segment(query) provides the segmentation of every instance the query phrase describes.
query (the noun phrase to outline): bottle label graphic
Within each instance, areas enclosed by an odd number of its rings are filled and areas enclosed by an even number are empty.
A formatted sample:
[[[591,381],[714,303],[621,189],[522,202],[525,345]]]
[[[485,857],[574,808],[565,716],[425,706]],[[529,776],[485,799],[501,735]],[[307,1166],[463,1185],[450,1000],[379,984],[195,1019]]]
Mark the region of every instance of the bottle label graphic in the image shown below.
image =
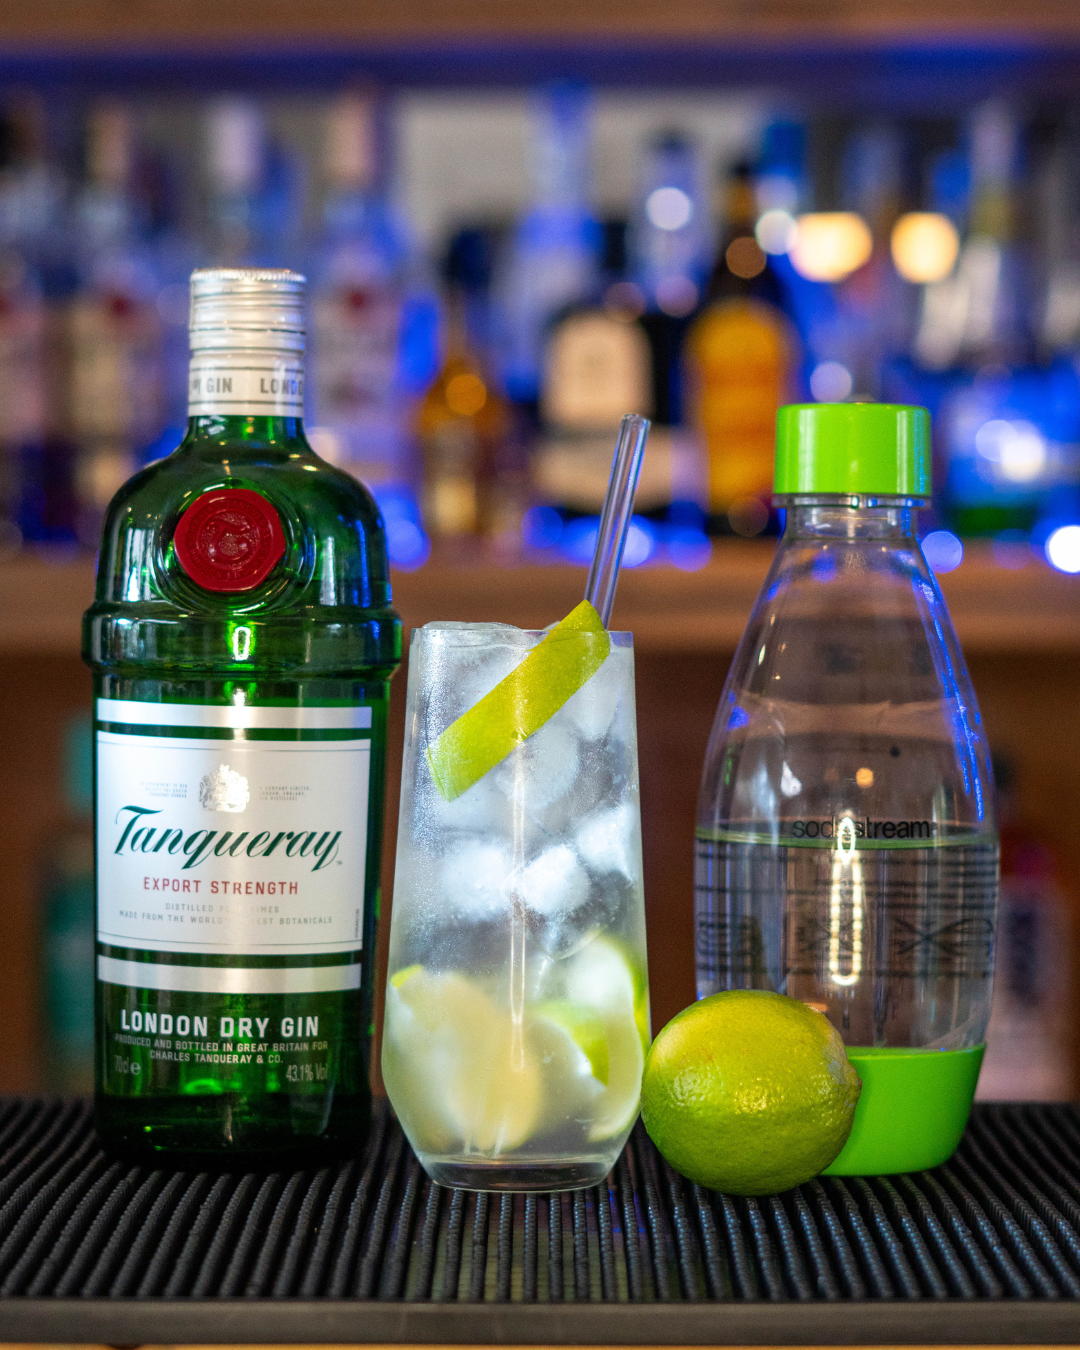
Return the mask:
[[[236,593],[252,589],[264,581],[285,552],[285,539],[279,516],[272,505],[260,493],[247,489],[224,489],[202,493],[181,517],[173,540],[179,561],[192,580],[205,589],[220,593]]]
[[[189,416],[261,416],[302,417],[304,410],[304,374],[302,360],[265,351],[229,353],[211,351],[192,354],[189,376]]]
[[[338,1055],[345,1022],[342,995],[360,994],[373,709],[367,706],[309,708],[166,704],[99,698],[97,704],[98,979],[104,988],[105,1070],[111,1090],[134,1090],[206,1076],[201,1056],[251,1053],[254,1070],[276,1068],[289,1083],[325,1082]],[[228,1043],[238,1039],[262,1049],[240,1051]]]

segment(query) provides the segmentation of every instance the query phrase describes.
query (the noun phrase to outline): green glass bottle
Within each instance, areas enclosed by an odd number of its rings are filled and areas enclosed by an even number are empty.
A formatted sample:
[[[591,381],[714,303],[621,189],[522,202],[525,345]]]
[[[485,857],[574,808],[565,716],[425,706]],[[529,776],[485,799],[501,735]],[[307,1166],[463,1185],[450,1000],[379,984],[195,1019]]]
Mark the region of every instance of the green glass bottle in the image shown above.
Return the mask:
[[[189,428],[181,447],[131,479],[116,496],[106,518],[94,603],[84,620],[84,656],[94,671],[97,901],[96,1124],[103,1142],[127,1155],[190,1164],[306,1163],[360,1146],[370,1117],[369,1065],[389,678],[401,658],[400,622],[393,610],[380,513],[362,485],[317,458],[303,434],[303,277],[287,271],[220,269],[193,273]]]

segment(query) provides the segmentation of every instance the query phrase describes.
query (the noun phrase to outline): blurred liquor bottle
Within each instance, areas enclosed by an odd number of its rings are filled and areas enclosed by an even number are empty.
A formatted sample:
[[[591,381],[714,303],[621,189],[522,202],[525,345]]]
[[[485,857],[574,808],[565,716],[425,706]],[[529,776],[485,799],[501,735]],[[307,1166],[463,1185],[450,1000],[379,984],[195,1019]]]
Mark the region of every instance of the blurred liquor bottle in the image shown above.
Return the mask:
[[[64,825],[48,840],[42,859],[42,892],[41,977],[46,1048],[45,1067],[46,1085],[51,1091],[88,1094],[93,1091],[95,906],[94,877],[92,738],[89,716],[79,715],[66,723],[62,744]]]
[[[956,146],[958,126],[947,121],[924,125],[915,137],[917,186],[913,195],[915,214],[904,217],[896,224],[890,244],[896,270],[909,284],[910,297],[904,311],[911,314],[911,340],[908,348],[886,359],[882,372],[882,400],[928,407],[937,433],[941,401],[952,391],[964,322],[964,305],[958,289],[957,268],[961,238],[967,234],[970,211],[970,167],[967,155]],[[940,435],[935,442],[935,484],[940,487],[945,474]]]
[[[645,304],[640,288],[626,280],[625,222],[605,222],[601,285],[588,301],[567,307],[551,327],[544,350],[540,404],[540,436],[532,456],[533,494],[544,504],[560,508],[565,515],[594,514],[601,509],[610,471],[613,445],[622,415],[631,412],[650,417],[653,411],[651,351],[639,319]],[[659,463],[665,455],[655,436],[650,442],[636,499],[639,508],[668,503],[670,482]]]
[[[842,199],[844,208],[857,214],[869,227],[873,245],[869,259],[837,285],[837,307],[844,345],[839,357],[851,380],[851,398],[881,399],[883,374],[890,360],[909,349],[913,336],[915,298],[896,270],[889,245],[904,203],[907,160],[910,148],[897,126],[888,122],[858,126],[848,139],[842,161]]]
[[[88,117],[86,151],[87,180],[75,207],[80,280],[69,313],[70,367],[67,414],[77,448],[76,475],[79,537],[86,547],[96,548],[104,511],[117,489],[140,465],[149,447],[161,436],[163,411],[161,322],[156,303],[160,285],[147,239],[143,203],[135,190],[135,149],[131,113],[120,104],[108,102],[95,106]]]
[[[23,540],[25,524],[24,497],[32,493],[26,476],[44,449],[46,404],[46,313],[41,281],[27,249],[26,190],[27,165],[30,155],[26,123],[13,108],[0,115],[0,384],[6,393],[0,403],[0,558],[18,550]]]
[[[691,317],[699,305],[711,247],[711,230],[698,150],[692,139],[678,130],[663,131],[646,146],[640,169],[638,204],[630,225],[631,276],[645,300],[641,322],[651,347],[653,420],[658,427],[678,427],[684,420],[681,355]]]
[[[1037,326],[1040,359],[1051,368],[1052,387],[1075,408],[1080,402],[1080,382],[1076,382],[1077,354],[1080,349],[1080,123],[1075,110],[1050,128],[1044,127],[1044,154],[1036,172],[1036,200],[1033,212],[1039,231],[1041,269]],[[1046,537],[1058,526],[1080,522],[1080,435],[1069,441],[1062,438],[1063,426],[1048,437],[1046,478],[1036,533]]]
[[[585,87],[567,81],[535,92],[531,101],[533,141],[530,163],[533,201],[517,225],[495,281],[499,331],[497,343],[502,380],[510,399],[534,415],[539,397],[544,347],[551,322],[568,307],[596,294],[601,235],[590,206],[592,130],[590,94]]]
[[[445,269],[444,355],[439,372],[418,406],[415,427],[423,458],[423,522],[434,539],[451,540],[483,535],[503,538],[514,530],[507,522],[522,474],[505,457],[514,440],[511,411],[487,369],[475,338],[476,316],[484,314],[484,294],[490,281],[490,257],[481,232],[469,230],[460,232],[450,244]]]
[[[708,465],[708,523],[712,533],[752,535],[762,532],[770,523],[776,408],[791,398],[798,341],[796,331],[783,311],[784,296],[770,256],[755,239],[756,203],[750,166],[739,163],[724,176],[721,188],[721,236],[714,266],[706,287],[704,302],[686,338],[684,363],[688,420],[697,428],[706,449]]]
[[[327,190],[324,202],[322,238],[312,264],[313,430],[320,454],[361,479],[377,493],[389,484],[403,484],[410,477],[408,410],[400,373],[407,242],[382,193],[379,168],[377,105],[372,97],[348,93],[331,104],[325,124],[324,161]]]
[[[938,317],[948,316],[952,325],[938,335],[938,353],[952,358],[954,377],[951,390],[942,401],[939,428],[946,458],[945,509],[952,526],[963,535],[996,535],[1007,531],[1029,533],[1045,513],[1056,484],[1075,467],[1076,446],[1080,441],[1080,381],[1071,361],[1039,362],[1037,352],[1030,219],[1021,187],[1022,148],[1017,118],[1006,105],[994,103],[976,109],[970,125],[971,223],[954,276],[942,284],[948,304],[938,303]],[[924,312],[924,330],[919,333],[919,346],[928,349]]]
[[[994,757],[1001,840],[1001,880],[996,936],[995,973],[991,1018],[987,1036],[987,1050],[980,1075],[978,1095],[982,1100],[1069,1100],[1073,1095],[1073,982],[1071,972],[1072,937],[1069,910],[1061,883],[1062,870],[1052,843],[1026,819],[1019,802],[1011,763]]]
[[[246,99],[229,97],[212,103],[208,109],[205,126],[205,170],[208,198],[203,252],[206,265],[282,267],[292,260],[287,242],[294,225],[288,167],[270,144],[264,113],[258,104]]]

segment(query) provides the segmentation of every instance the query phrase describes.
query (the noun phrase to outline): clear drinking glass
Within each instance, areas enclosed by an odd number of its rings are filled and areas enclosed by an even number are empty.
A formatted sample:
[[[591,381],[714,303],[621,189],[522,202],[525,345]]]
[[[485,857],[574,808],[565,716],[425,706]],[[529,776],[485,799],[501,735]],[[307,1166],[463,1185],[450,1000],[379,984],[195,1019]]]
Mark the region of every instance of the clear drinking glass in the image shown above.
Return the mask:
[[[632,637],[612,632],[610,652],[594,675],[533,735],[452,802],[443,800],[429,767],[428,750],[442,731],[510,673],[545,635],[500,624],[431,623],[411,634],[406,729],[382,1058],[383,1078],[396,1113],[421,1163],[434,1180],[447,1186],[492,1190],[568,1189],[596,1184],[610,1171],[637,1115],[643,1059],[650,1038],[642,876]]]

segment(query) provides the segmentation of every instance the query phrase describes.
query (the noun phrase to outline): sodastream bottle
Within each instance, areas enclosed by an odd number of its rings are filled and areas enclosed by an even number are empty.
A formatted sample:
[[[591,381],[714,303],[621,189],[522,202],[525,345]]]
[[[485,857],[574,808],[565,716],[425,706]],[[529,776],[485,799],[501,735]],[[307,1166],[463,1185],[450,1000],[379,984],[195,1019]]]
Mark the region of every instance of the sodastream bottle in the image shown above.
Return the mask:
[[[851,1137],[827,1172],[837,1176],[888,1173],[935,1167],[952,1153],[963,1131],[975,1091],[990,1008],[999,861],[991,775],[978,708],[945,603],[914,534],[914,512],[930,495],[930,424],[922,408],[877,404],[787,406],[779,410],[775,489],[786,516],[785,532],[731,667],[708,748],[699,803],[695,881],[696,965],[699,997],[732,988],[769,988],[822,1010],[841,1034],[864,1085]]]

